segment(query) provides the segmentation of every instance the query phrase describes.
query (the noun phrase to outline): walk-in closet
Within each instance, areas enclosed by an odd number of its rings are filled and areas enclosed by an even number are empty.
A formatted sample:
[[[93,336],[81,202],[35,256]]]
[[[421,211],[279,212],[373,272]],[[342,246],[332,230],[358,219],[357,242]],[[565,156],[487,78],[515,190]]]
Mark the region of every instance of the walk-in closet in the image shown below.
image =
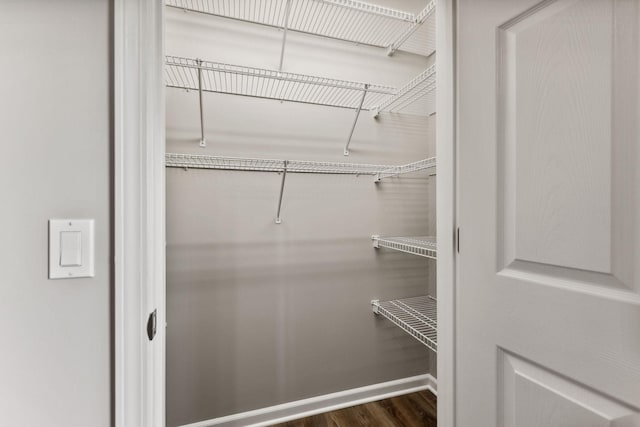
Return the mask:
[[[423,390],[436,391],[437,318],[436,271],[436,142],[435,1],[419,0],[362,2],[342,0],[167,0],[165,13],[167,304],[166,385],[167,426],[247,425],[292,415],[282,405],[313,413],[314,408],[348,406],[349,402],[373,400],[373,396]]]

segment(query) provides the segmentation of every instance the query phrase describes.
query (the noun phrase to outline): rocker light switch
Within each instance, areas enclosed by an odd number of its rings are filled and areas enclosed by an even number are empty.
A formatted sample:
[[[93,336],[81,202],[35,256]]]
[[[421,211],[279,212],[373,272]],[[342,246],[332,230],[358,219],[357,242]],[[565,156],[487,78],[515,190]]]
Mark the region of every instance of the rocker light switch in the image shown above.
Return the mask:
[[[60,267],[76,267],[82,265],[82,232],[78,231],[62,231],[60,234]]]
[[[67,219],[61,220],[53,219],[49,221],[49,279],[89,277],[94,277],[94,220]]]

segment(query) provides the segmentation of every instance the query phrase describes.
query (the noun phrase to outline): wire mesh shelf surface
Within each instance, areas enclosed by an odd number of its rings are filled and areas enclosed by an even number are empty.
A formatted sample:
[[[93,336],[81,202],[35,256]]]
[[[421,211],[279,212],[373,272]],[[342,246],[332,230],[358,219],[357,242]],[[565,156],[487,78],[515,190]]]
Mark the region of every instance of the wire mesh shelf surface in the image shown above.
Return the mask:
[[[372,238],[374,247],[378,248],[382,247],[433,259],[437,259],[437,243],[435,237],[382,237],[375,234]]]
[[[402,87],[395,94],[384,99],[382,103],[373,109],[376,111],[399,112],[413,104],[424,97],[434,92],[436,85],[436,73],[434,64],[425,70]]]
[[[345,174],[364,175],[374,175],[390,167],[389,165],[360,164],[352,163],[290,160],[225,157],[201,155],[166,153],[165,158],[165,166],[170,167],[249,171],[283,172],[286,166],[287,173]]]
[[[383,179],[423,170],[429,169],[433,169],[433,173],[435,174],[436,158],[431,158],[425,159],[405,165],[396,166],[392,168],[382,171],[378,174],[376,182]]]
[[[435,8],[435,0],[431,1],[420,13],[415,14],[356,0],[182,0],[166,0],[167,6],[195,12],[279,28],[286,28],[293,31],[385,48],[395,51],[432,15]]]
[[[417,297],[395,300],[381,302],[377,300],[372,301],[373,310],[375,313],[383,316],[428,347],[428,348],[437,353],[437,300],[430,296],[420,296]]]
[[[232,65],[173,56],[166,56],[165,83],[168,87],[199,91],[199,70],[201,70],[202,91],[239,95],[336,107],[355,109],[359,107],[365,90],[366,94],[362,108],[368,111],[388,97],[396,93],[396,89],[392,87],[299,74],[282,72],[251,67]]]

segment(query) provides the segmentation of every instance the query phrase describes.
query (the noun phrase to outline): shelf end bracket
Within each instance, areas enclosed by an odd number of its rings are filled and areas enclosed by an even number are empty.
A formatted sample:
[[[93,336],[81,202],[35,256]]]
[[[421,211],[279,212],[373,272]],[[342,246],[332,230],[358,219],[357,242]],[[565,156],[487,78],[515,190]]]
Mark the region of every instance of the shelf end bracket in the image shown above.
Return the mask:
[[[203,105],[202,86],[202,59],[196,59],[197,64],[198,66],[197,70],[198,74],[198,82],[199,104],[200,114],[201,136],[199,143],[200,147],[207,147],[207,142],[204,133]]]
[[[373,299],[375,300],[371,300],[371,304],[373,313],[377,315],[379,314],[379,300],[377,299]]]
[[[291,0],[287,0],[285,8],[285,20],[283,28],[283,35],[281,51],[279,66],[278,71],[282,72],[284,56],[287,36],[288,28],[289,24],[289,20],[291,9]]]
[[[365,84],[362,96],[358,107],[357,108],[355,117],[344,151],[344,155],[347,156],[351,153],[349,151],[349,147],[356,125],[363,105],[369,88],[369,84]]]
[[[284,160],[284,164],[281,183],[278,204],[277,213],[275,221],[276,224],[281,224],[282,222],[280,215],[281,211],[281,206],[282,202],[286,176],[287,172],[288,162],[287,160]]]

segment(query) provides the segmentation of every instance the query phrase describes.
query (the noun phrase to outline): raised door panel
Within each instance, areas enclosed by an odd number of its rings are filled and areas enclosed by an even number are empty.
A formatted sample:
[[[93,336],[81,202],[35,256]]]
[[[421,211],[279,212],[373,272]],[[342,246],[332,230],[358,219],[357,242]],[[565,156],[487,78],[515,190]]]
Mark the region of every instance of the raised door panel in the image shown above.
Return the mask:
[[[635,245],[640,240],[638,220],[640,210],[635,196],[640,190],[640,181],[636,165],[640,164],[638,118],[638,2],[634,0],[558,0],[543,2],[499,27],[498,44],[499,203],[503,238],[499,240],[500,263],[498,267],[540,272],[552,278],[570,276],[587,283],[636,291],[639,261]]]
[[[509,353],[500,352],[501,380],[499,388],[501,407],[500,419],[502,427],[635,427],[640,426],[640,413],[635,409],[569,379]]]

